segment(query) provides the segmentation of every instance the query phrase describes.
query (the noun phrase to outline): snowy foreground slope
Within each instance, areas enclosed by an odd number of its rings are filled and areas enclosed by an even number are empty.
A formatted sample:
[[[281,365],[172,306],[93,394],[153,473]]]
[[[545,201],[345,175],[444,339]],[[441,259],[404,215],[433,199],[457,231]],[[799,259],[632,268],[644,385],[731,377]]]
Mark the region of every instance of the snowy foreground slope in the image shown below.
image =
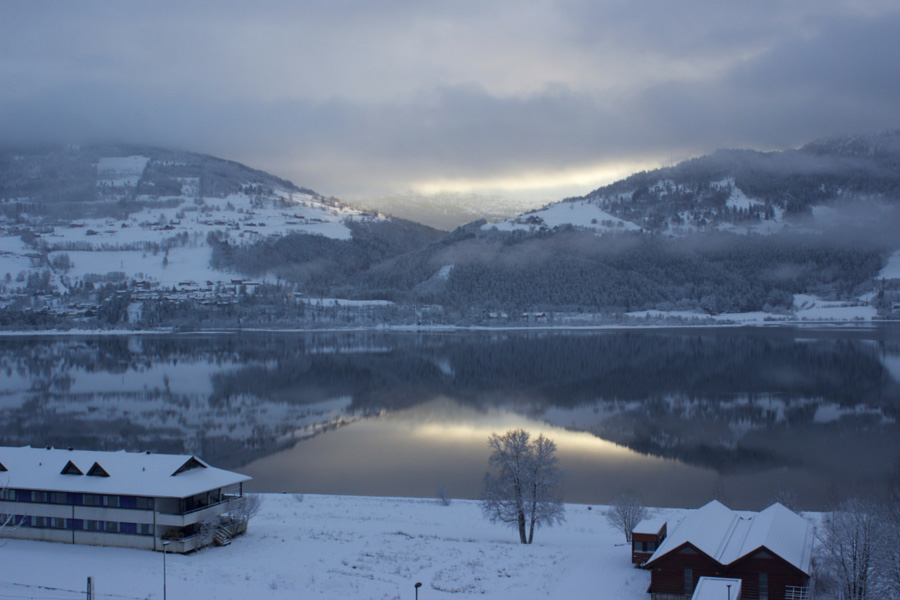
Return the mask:
[[[291,495],[265,495],[261,511],[251,522],[248,533],[224,548],[211,547],[186,556],[167,555],[167,597],[173,599],[322,598],[387,599],[414,598],[414,583],[421,582],[420,599],[486,597],[496,600],[542,598],[608,600],[646,600],[649,573],[630,566],[630,547],[624,544],[624,536],[608,525],[601,506],[567,505],[567,521],[563,526],[536,531],[534,545],[520,545],[512,528],[488,523],[482,516],[477,501],[456,500],[446,507],[434,500],[306,495],[301,502]],[[93,577],[97,598],[163,598],[163,557],[160,553],[128,549],[78,546],[10,539],[0,550],[0,597],[55,598],[82,598],[87,576]],[[672,519],[684,511],[665,509],[657,513]]]

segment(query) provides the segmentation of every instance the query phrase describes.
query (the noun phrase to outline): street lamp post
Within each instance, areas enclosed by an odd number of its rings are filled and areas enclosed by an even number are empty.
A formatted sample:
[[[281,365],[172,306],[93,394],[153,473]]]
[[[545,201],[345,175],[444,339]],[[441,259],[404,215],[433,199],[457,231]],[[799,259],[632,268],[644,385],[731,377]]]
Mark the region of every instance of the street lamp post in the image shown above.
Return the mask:
[[[171,542],[167,540],[163,540],[163,550],[164,554],[163,565],[163,600],[167,600],[166,575],[166,561],[167,547]]]
[[[422,583],[420,582],[416,582],[414,586],[415,590],[415,596],[416,600],[418,600],[418,590],[422,585]]]

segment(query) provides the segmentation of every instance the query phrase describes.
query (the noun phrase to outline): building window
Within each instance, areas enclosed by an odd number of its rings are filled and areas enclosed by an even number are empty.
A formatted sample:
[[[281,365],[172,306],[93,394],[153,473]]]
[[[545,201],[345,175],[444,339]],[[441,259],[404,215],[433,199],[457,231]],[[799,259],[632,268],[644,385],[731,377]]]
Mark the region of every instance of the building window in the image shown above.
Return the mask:
[[[87,520],[85,523],[85,529],[88,531],[104,531],[104,522],[95,520]]]
[[[759,573],[759,600],[768,600],[769,596],[768,593],[768,579],[766,573]]]
[[[51,520],[51,526],[56,529],[66,529],[66,519],[62,518],[52,517]]]
[[[104,506],[113,508],[117,508],[120,506],[119,501],[119,496],[110,495],[104,497]]]
[[[123,522],[119,524],[119,533],[137,534],[137,525],[134,523]]]
[[[139,524],[139,533],[142,535],[154,535],[154,526],[151,524]]]
[[[147,497],[136,497],[136,509],[149,510],[153,508],[152,499]]]
[[[55,504],[66,504],[66,493],[62,492],[49,492],[49,502]]]
[[[46,520],[48,520],[44,517],[39,516],[35,516],[32,520],[32,527],[37,528],[45,528],[47,525]],[[0,516],[0,522],[3,522],[2,516]]]
[[[132,496],[119,496],[119,508],[128,508],[133,509],[137,507],[136,497]]]
[[[100,506],[101,496],[94,494],[83,494],[83,504],[86,506]]]
[[[15,490],[15,500],[18,502],[31,502],[32,495],[30,490]]]
[[[14,515],[11,521],[13,525],[23,527],[31,527],[32,519],[30,516],[18,515]],[[10,517],[5,515],[2,522],[7,522],[5,521]]]
[[[83,530],[83,519],[66,519],[66,528],[72,530]]]
[[[692,569],[686,568],[684,571],[684,594],[691,594],[693,591],[693,576]]]
[[[106,521],[105,524],[105,531],[109,533],[118,533],[118,522]]]

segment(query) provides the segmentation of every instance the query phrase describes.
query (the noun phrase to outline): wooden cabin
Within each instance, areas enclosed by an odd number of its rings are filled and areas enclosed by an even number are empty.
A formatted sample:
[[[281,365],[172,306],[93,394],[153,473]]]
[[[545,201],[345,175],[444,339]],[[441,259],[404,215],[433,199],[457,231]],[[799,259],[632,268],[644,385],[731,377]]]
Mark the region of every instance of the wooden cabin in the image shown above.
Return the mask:
[[[667,533],[667,524],[665,519],[660,517],[643,519],[632,531],[632,563],[636,565],[640,565],[650,559],[650,558],[665,538]]]
[[[811,558],[815,534],[813,525],[795,513],[777,503],[758,513],[732,511],[715,500],[687,515],[673,530],[643,566],[651,571],[651,584],[649,590],[652,600],[690,600],[701,577],[741,579],[741,598],[745,600],[810,600]]]

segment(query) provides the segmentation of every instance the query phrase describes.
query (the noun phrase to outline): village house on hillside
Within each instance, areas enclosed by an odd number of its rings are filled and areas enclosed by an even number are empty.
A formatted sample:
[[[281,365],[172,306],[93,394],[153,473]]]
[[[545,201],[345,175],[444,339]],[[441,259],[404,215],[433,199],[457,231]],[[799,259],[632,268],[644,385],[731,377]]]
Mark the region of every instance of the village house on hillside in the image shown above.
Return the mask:
[[[741,597],[745,600],[809,600],[811,584],[811,558],[815,534],[813,525],[795,513],[777,503],[758,513],[733,511],[715,500],[688,514],[669,534],[643,566],[651,571],[651,584],[649,590],[652,600],[690,600],[701,577],[729,578],[741,580]]]
[[[172,552],[189,552],[209,542],[213,535],[230,537],[234,530],[229,523],[221,523],[222,531],[209,531],[220,526],[219,516],[227,512],[232,501],[243,496],[243,485],[250,477],[211,466],[194,456],[139,453],[91,451],[22,447],[0,447],[0,523],[10,521],[4,534],[16,538],[83,544],[133,547]]]

